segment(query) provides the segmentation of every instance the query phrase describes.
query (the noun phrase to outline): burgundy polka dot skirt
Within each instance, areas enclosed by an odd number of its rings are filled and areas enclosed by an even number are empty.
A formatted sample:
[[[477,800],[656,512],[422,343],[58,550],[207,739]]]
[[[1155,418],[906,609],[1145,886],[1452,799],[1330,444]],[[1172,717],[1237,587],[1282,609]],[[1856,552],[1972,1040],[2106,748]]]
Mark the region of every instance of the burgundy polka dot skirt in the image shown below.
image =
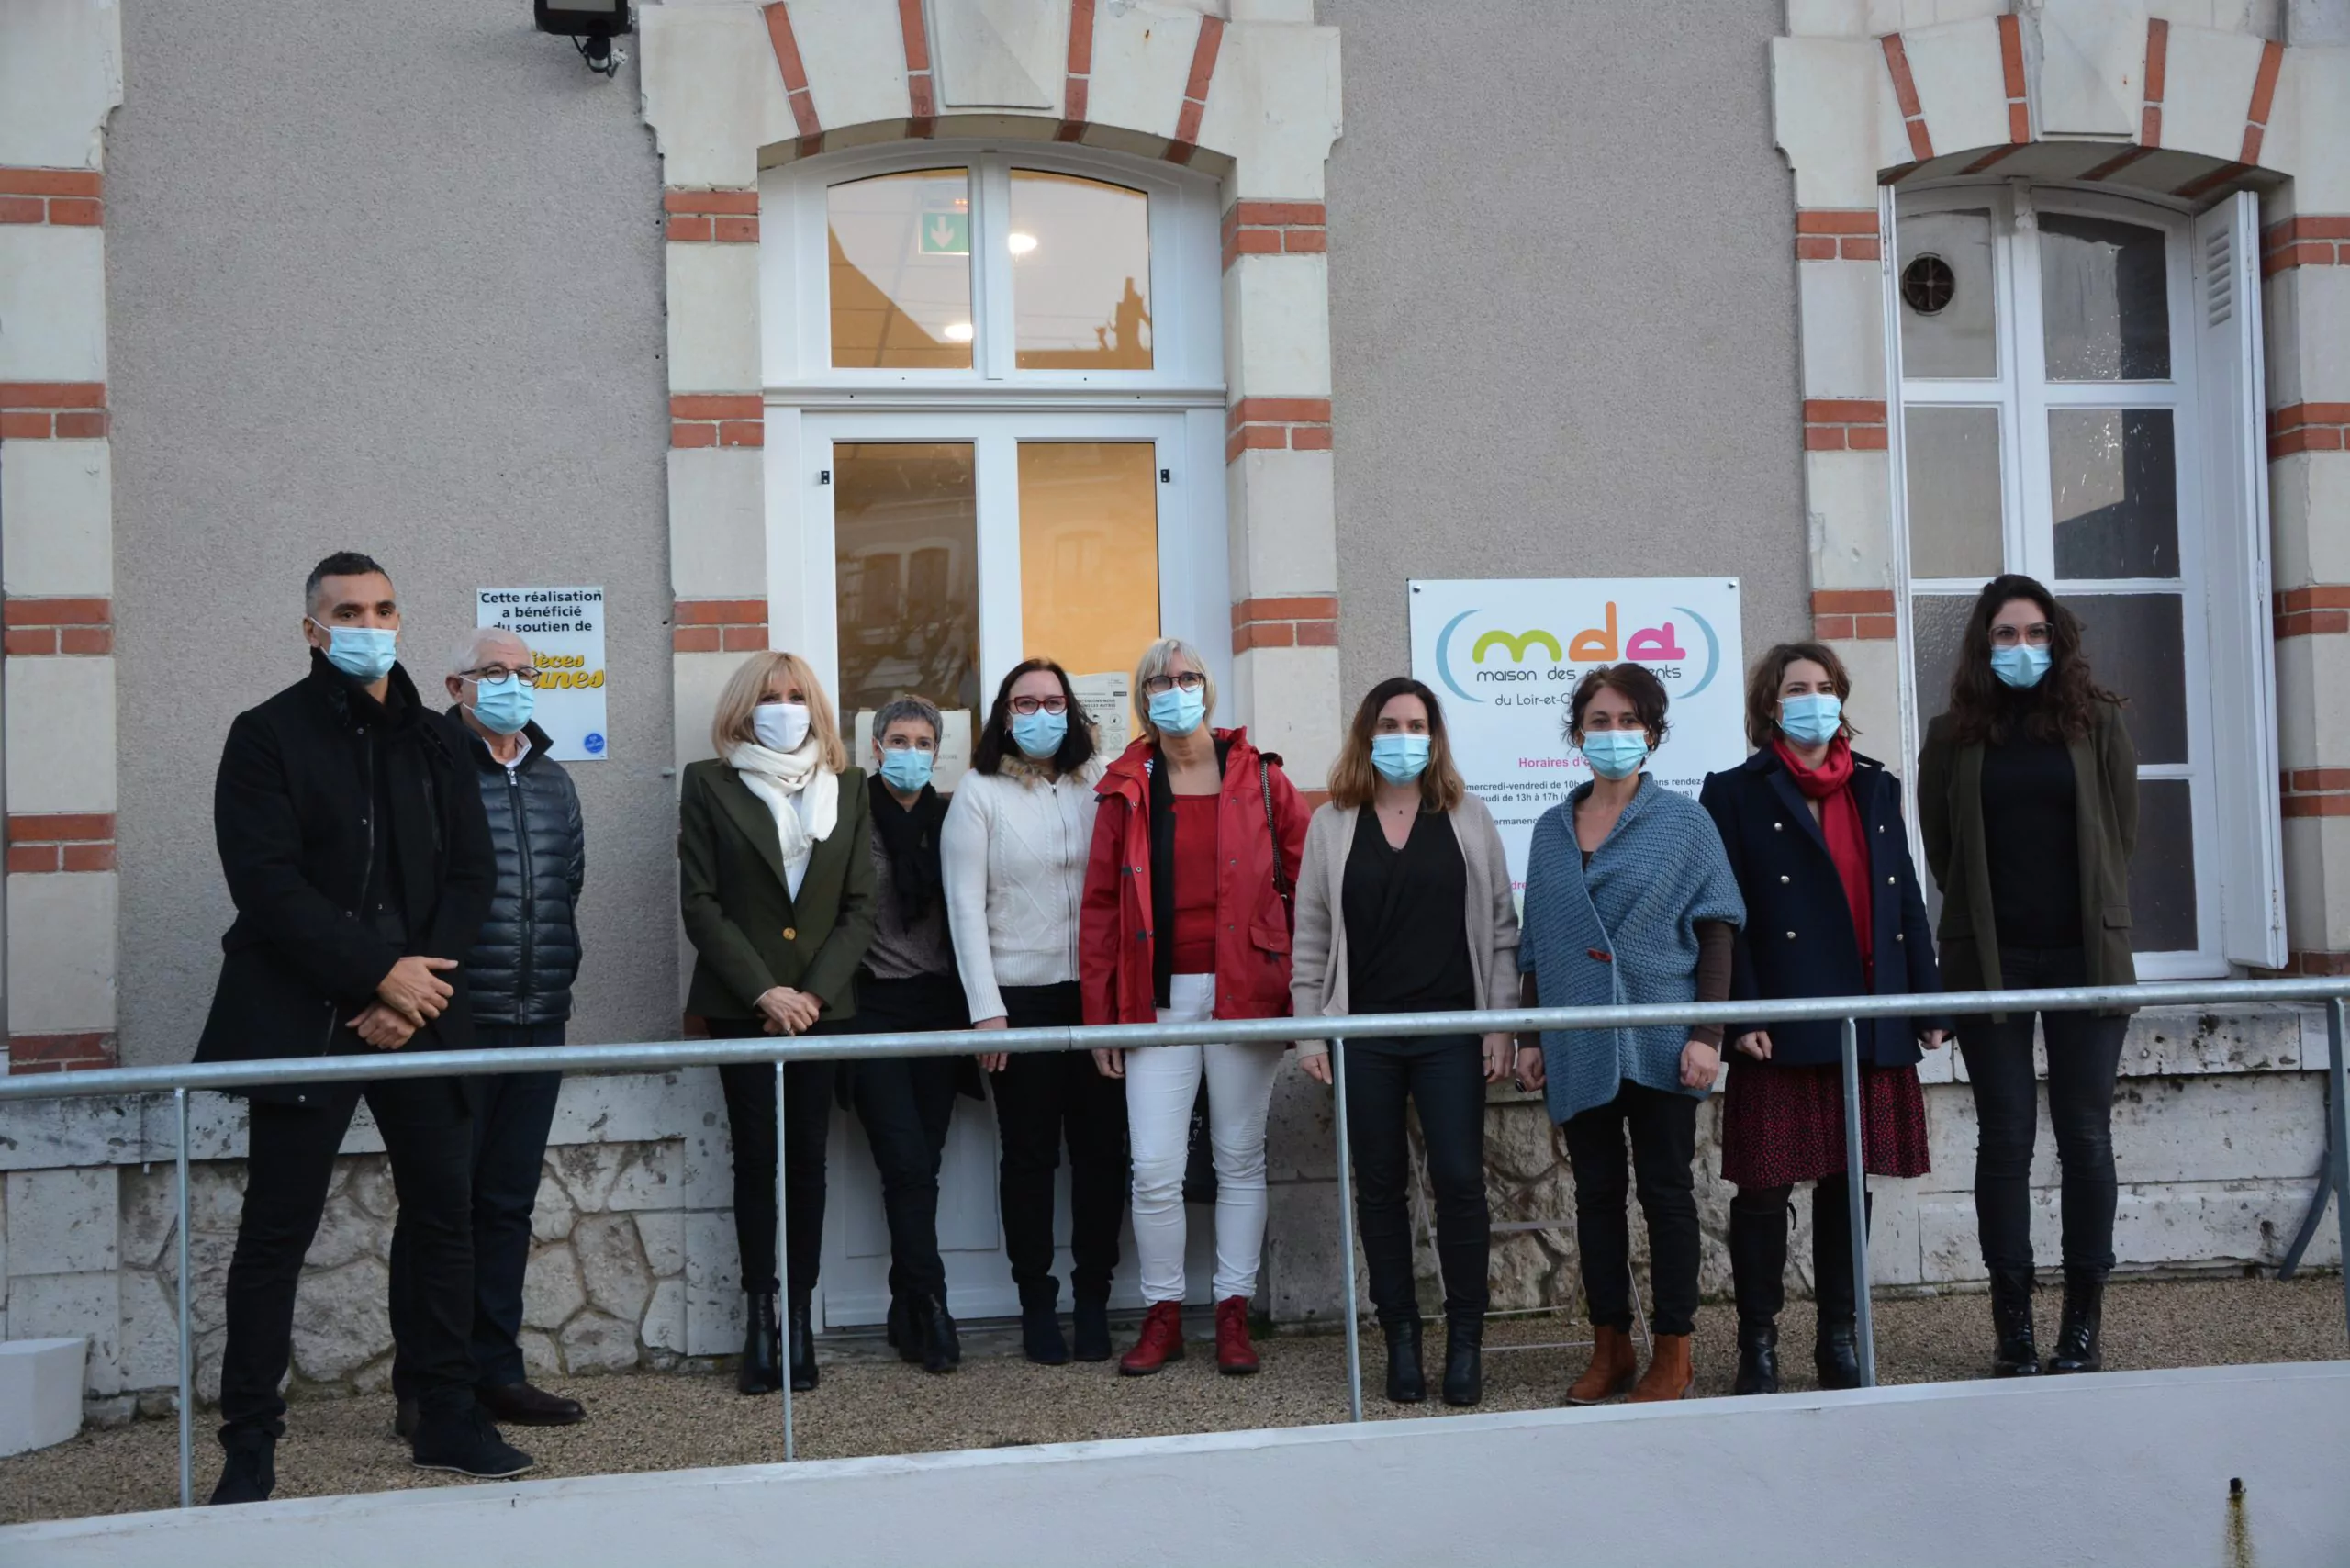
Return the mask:
[[[1846,1169],[1841,1071],[1838,1065],[1777,1066],[1734,1058],[1728,1076],[1722,1128],[1722,1176],[1743,1189],[1789,1186],[1842,1173]],[[1913,1067],[1882,1068],[1863,1065],[1860,1082],[1865,1168],[1868,1174],[1913,1178],[1930,1170],[1921,1085]]]

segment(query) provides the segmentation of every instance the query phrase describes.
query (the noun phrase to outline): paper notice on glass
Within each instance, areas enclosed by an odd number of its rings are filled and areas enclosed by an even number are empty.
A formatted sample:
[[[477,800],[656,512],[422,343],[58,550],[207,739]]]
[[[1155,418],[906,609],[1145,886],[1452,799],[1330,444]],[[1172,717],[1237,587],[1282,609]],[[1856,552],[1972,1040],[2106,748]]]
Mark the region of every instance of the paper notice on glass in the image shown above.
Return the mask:
[[[1094,723],[1097,733],[1097,755],[1113,760],[1125,751],[1131,739],[1131,676],[1126,672],[1073,675],[1070,681],[1089,720]]]
[[[522,637],[541,674],[532,719],[551,740],[549,756],[561,762],[601,760],[609,756],[604,630],[604,589],[600,587],[483,588],[477,589],[476,627],[503,627]]]
[[[968,710],[945,710],[942,714],[945,731],[940,739],[933,777],[934,787],[942,794],[950,794],[969,767],[975,724]],[[855,717],[852,765],[874,771],[873,724],[876,710],[860,710]]]

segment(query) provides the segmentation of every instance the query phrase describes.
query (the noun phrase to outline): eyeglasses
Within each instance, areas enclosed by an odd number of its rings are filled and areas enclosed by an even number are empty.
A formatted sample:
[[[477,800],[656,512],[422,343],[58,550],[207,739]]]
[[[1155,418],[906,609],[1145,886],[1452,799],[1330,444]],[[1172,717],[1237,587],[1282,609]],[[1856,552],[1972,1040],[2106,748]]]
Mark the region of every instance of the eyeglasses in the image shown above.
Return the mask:
[[[1203,689],[1206,678],[1198,671],[1184,671],[1172,676],[1162,675],[1150,678],[1144,682],[1145,695],[1155,696],[1178,689],[1187,692],[1195,692]]]
[[[1064,715],[1069,708],[1066,698],[1056,696],[1046,698],[1021,697],[1011,700],[1010,708],[1014,714],[1021,716],[1032,716],[1041,711],[1055,715]]]
[[[542,672],[534,667],[509,668],[497,664],[462,672],[463,678],[477,681],[499,682],[510,677],[517,679],[524,686],[535,687],[542,679]]]
[[[2004,624],[1991,627],[1990,639],[1995,647],[2010,647],[2024,644],[2037,647],[2047,647],[2053,634],[2051,625],[2044,622],[2031,624],[2020,630],[2012,625]]]

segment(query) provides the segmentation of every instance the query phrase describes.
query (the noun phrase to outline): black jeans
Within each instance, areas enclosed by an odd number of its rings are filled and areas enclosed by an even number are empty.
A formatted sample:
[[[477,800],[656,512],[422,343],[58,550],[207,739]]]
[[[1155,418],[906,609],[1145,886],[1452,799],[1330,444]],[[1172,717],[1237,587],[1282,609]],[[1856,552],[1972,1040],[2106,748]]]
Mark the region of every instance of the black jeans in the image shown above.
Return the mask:
[[[947,1283],[935,1234],[941,1159],[955,1108],[958,1066],[956,1057],[872,1059],[847,1065],[851,1102],[862,1123],[881,1180],[882,1201],[892,1246],[890,1286],[893,1298],[919,1295],[944,1298]],[[858,1012],[852,1027],[861,1034],[964,1029],[968,1022],[961,987],[951,976],[885,980],[861,973],[857,980]]]
[[[475,1375],[468,1342],[474,1298],[470,1167],[473,1131],[466,1103],[456,1079],[435,1078],[333,1085],[317,1107],[255,1102],[250,1105],[247,1182],[238,1237],[224,1291],[227,1326],[219,1403],[223,1439],[241,1429],[283,1436],[285,1406],[278,1387],[289,1366],[295,1300],[302,1264],[325,1207],[334,1160],[352,1114],[364,1093],[388,1154],[403,1226],[409,1237],[408,1353],[417,1397],[428,1417],[456,1417],[472,1407]]]
[[[1480,1043],[1475,1036],[1452,1035],[1348,1041],[1344,1044],[1349,1155],[1354,1168],[1358,1225],[1368,1269],[1371,1297],[1382,1326],[1418,1317],[1407,1192],[1410,1163],[1406,1103],[1417,1109],[1435,1215],[1436,1241],[1448,1318],[1480,1321],[1489,1303],[1490,1216],[1483,1173],[1484,1078]]]
[[[524,1281],[532,1240],[532,1216],[562,1078],[558,1071],[475,1076],[459,1079],[473,1117],[471,1197],[474,1265],[474,1305],[470,1340],[476,1383],[491,1388],[526,1381],[520,1343]],[[414,1266],[406,1206],[396,1221],[390,1253],[389,1320],[396,1345],[391,1383],[397,1398],[415,1398],[418,1392],[413,1353],[418,1309],[412,1294]],[[476,1024],[476,1042],[484,1050],[565,1045],[566,1025],[505,1026]]]
[[[1633,1317],[1628,1189],[1635,1184],[1649,1230],[1651,1262],[1651,1331],[1660,1335],[1690,1335],[1698,1297],[1700,1233],[1693,1175],[1698,1097],[1650,1088],[1626,1079],[1614,1101],[1579,1113],[1561,1125],[1574,1181],[1579,1253],[1592,1324],[1628,1332]],[[1625,1144],[1628,1128],[1629,1176]]]
[[[1076,1301],[1107,1300],[1128,1199],[1130,1171],[1124,1083],[1099,1073],[1089,1051],[1016,1055],[991,1079],[1001,1140],[999,1195],[1006,1253],[1024,1305],[1057,1305],[1059,1288],[1054,1275],[1055,1178],[1065,1139],[1071,1165],[1071,1287]],[[1077,982],[1058,985],[1002,988],[1008,1025],[1013,1028],[1066,1026],[1082,1024],[1081,996]]]
[[[778,1177],[776,1071],[771,1063],[721,1065],[720,1071],[732,1139],[734,1212],[742,1289],[753,1294],[775,1294],[781,1287],[777,1256]],[[819,1275],[826,1193],[826,1149],[837,1067],[829,1062],[795,1062],[785,1065],[783,1099],[789,1150],[785,1174],[789,1215],[789,1298],[800,1302],[811,1295]],[[711,1038],[766,1037],[760,1020],[711,1018],[707,1022]],[[820,1025],[816,1033],[834,1032]]]
[[[1982,1014],[1962,1017],[1955,1024],[1978,1114],[1978,1146],[1975,1192],[1983,1258],[1993,1270],[2030,1271],[2033,1257],[2030,1230],[2029,1176],[2036,1134],[2038,1099],[2033,1054],[2034,1016],[2046,1041],[2048,1108],[2061,1162],[2062,1257],[2065,1268],[2104,1273],[2113,1266],[2112,1238],[2118,1190],[2111,1136],[2111,1111],[2127,1018],[2069,1011],[2009,1014],[2002,1023]],[[2003,984],[2018,990],[2085,984],[2083,950],[2000,947]]]

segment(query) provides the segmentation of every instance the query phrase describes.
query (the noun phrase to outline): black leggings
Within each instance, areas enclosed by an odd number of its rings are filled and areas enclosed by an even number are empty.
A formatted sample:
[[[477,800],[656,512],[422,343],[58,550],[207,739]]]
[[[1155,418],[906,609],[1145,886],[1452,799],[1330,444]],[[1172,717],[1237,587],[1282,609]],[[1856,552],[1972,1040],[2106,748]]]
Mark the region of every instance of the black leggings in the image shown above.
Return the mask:
[[[1633,1320],[1628,1187],[1635,1183],[1650,1235],[1651,1260],[1651,1330],[1660,1335],[1690,1335],[1698,1301],[1699,1226],[1693,1171],[1698,1097],[1649,1088],[1627,1079],[1615,1100],[1574,1115],[1561,1126],[1574,1177],[1579,1252],[1591,1323],[1628,1332]],[[1630,1181],[1625,1147],[1628,1128]]]
[[[1060,1297],[1054,1271],[1055,1176],[1065,1141],[1071,1164],[1070,1216],[1071,1292],[1080,1304],[1107,1301],[1128,1198],[1130,1171],[1124,1081],[1102,1076],[1088,1051],[1014,1054],[991,1083],[1001,1141],[999,1199],[1005,1249],[1023,1306],[1054,1306]],[[1001,988],[1010,1028],[1074,1026],[1082,1023],[1081,996],[1075,981],[1052,986]]]
[[[769,1063],[722,1064],[720,1072],[732,1136],[734,1212],[743,1290],[755,1294],[774,1294],[779,1290],[777,1253],[777,1116],[774,1066]],[[826,1193],[825,1157],[836,1070],[831,1062],[795,1062],[785,1065],[784,1094],[789,1140],[788,1184],[789,1298],[802,1302],[811,1295],[819,1275]],[[759,1020],[711,1018],[707,1023],[711,1038],[757,1038],[766,1033]]]
[[[910,1296],[946,1297],[946,1282],[936,1230],[941,1161],[955,1107],[958,1060],[954,1056],[868,1059],[845,1065],[851,1102],[864,1127],[881,1182],[881,1198],[892,1246],[889,1282],[893,1299]],[[968,1023],[960,984],[949,976],[886,980],[860,973],[857,982],[859,1011],[851,1026],[858,1032],[890,1033],[964,1029]]]
[[[2061,1163],[2062,1258],[2065,1269],[2103,1274],[2113,1266],[2112,1239],[2118,1189],[2110,1117],[2127,1018],[2069,1011],[1961,1017],[1956,1026],[1976,1106],[1978,1136],[1975,1193],[1983,1258],[1991,1270],[2029,1271],[2032,1265],[2029,1180],[2036,1136],[2038,1098],[2033,1053],[2034,1016],[2046,1041],[2048,1108]],[[2083,950],[2001,947],[2002,982],[2017,990],[2085,984]]]
[[[1480,1321],[1488,1305],[1490,1217],[1483,1171],[1484,1079],[1480,1042],[1472,1035],[1355,1040],[1345,1044],[1348,1142],[1357,1188],[1357,1210],[1371,1297],[1381,1323],[1389,1325],[1418,1318],[1410,1221],[1406,1203],[1409,1165],[1406,1104],[1418,1110],[1435,1215],[1436,1238],[1449,1320]]]

